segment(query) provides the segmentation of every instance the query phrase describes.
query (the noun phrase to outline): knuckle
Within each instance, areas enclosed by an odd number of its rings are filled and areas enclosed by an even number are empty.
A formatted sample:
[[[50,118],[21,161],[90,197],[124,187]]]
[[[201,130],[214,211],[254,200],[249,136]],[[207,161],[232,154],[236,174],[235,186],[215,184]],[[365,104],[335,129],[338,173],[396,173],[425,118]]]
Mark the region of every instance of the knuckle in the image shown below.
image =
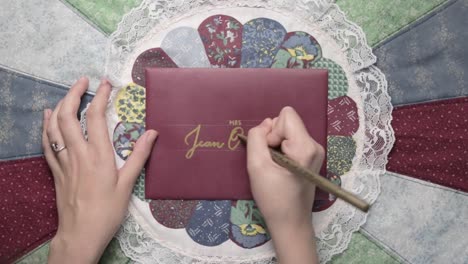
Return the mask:
[[[130,156],[133,156],[139,158],[145,157],[143,156],[146,154],[144,149],[140,148],[136,148],[134,147],[131,152]]]
[[[46,133],[49,138],[52,138],[53,133],[54,133],[52,128],[50,127],[49,126],[46,130]]]
[[[294,109],[290,106],[285,106],[285,108],[284,106],[280,112],[280,116],[282,114],[284,115],[288,115],[294,112]]]
[[[66,110],[62,110],[64,111],[60,111],[57,116],[57,119],[59,123],[65,123],[69,120],[70,120],[71,115],[72,116],[70,112]]]
[[[52,155],[52,152],[49,148],[49,146],[45,146],[45,145],[43,147],[44,155],[47,159],[48,158]]]
[[[104,117],[104,113],[99,112],[95,105],[91,104],[89,108],[86,113],[87,118],[93,119],[97,118]]]
[[[46,148],[47,146],[48,148],[48,141],[46,137],[45,133],[44,131],[44,135],[43,133],[41,144],[42,142],[42,146],[45,152]]]
[[[247,137],[248,135],[248,138],[252,137],[256,137],[255,136],[258,132],[258,128],[256,127],[251,128],[248,132]]]
[[[310,146],[308,149],[309,151],[307,154],[308,157],[312,159],[322,159],[324,158],[325,152],[324,148],[319,144],[313,141],[311,141]]]
[[[325,156],[325,151],[323,147],[324,146],[322,146],[318,144],[317,151],[317,156],[318,156],[322,158]]]

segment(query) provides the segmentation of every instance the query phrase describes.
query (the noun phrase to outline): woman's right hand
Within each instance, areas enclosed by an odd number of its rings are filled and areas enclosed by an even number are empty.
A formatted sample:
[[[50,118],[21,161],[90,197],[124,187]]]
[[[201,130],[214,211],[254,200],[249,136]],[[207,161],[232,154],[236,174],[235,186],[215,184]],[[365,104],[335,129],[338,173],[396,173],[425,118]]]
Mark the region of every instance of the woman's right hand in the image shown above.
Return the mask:
[[[308,133],[301,119],[295,110],[290,107],[284,107],[278,117],[264,120],[260,125],[251,129],[248,134],[247,155],[247,166],[252,192],[257,205],[264,217],[273,240],[280,263],[310,263],[317,260],[311,217],[311,213],[315,194],[315,185],[303,178],[292,174],[287,170],[274,162],[271,157],[268,147],[280,147],[282,152],[287,156],[315,172],[319,171],[324,159],[324,149]]]

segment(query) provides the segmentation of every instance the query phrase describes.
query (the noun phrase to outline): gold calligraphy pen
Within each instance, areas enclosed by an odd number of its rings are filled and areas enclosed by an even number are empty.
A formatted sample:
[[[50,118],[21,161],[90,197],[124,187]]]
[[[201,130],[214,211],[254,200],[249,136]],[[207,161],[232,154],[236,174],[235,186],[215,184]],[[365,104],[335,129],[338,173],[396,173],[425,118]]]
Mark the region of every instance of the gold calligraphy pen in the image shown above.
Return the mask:
[[[341,188],[340,186],[336,185],[324,177],[321,176],[302,166],[293,160],[290,159],[284,155],[280,152],[272,148],[269,148],[271,156],[274,162],[290,171],[292,173],[304,177],[316,185],[321,189],[330,193],[361,210],[361,211],[366,212],[369,210],[370,205],[365,201],[353,194]],[[247,137],[241,134],[237,134],[238,138],[245,143],[247,143]]]

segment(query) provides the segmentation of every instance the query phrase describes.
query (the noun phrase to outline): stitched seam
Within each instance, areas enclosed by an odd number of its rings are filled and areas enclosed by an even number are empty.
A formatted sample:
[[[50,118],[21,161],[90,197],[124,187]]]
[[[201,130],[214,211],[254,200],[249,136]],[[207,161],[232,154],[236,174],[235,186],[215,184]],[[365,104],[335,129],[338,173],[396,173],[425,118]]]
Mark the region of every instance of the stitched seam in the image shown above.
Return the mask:
[[[453,4],[459,0],[448,0],[448,1],[441,3],[424,13],[420,16],[407,24],[399,28],[393,32],[373,46],[373,50],[376,50],[389,43],[400,36],[405,34],[422,24],[426,21],[445,10]]]
[[[44,243],[32,250],[27,253],[15,261],[16,263],[19,262],[23,261],[24,260],[38,251],[47,245],[48,245],[51,240],[51,239],[48,240],[44,242]]]
[[[48,85],[53,88],[55,88],[61,90],[68,91],[69,89],[67,85],[59,83],[49,80],[37,77],[37,76],[15,69],[14,69],[2,64],[0,64],[0,71],[3,71],[7,73],[7,74],[11,74],[19,78],[22,78],[31,80],[39,83]],[[84,96],[87,95],[93,96],[96,94],[90,93],[92,92],[87,91]]]
[[[71,10],[74,14],[78,16],[82,19],[93,28],[95,29],[106,37],[108,37],[114,32],[106,32],[104,28],[101,28],[99,24],[96,19],[94,19],[80,10],[79,8],[72,3],[68,2],[65,0],[60,0],[61,3]],[[111,29],[108,30],[112,31]]]
[[[468,101],[468,97],[455,97],[457,98],[443,99],[438,99],[430,101],[422,102],[414,104],[403,105],[401,106],[395,107],[394,111],[416,107],[427,105],[435,106],[444,104],[449,105],[460,103],[467,103]]]
[[[383,243],[382,244],[384,244],[386,247],[385,247],[380,244],[378,243],[377,243],[368,237],[368,231],[362,229],[359,231],[358,232],[362,234],[366,239],[377,247],[387,255],[389,256],[396,261],[401,262],[401,259],[398,259],[393,252],[389,252],[388,253],[389,249],[385,248],[389,246]]]
[[[0,158],[0,162],[10,162],[18,160],[29,159],[42,157],[44,154],[41,152],[37,152],[39,153],[35,153],[24,155],[20,155],[4,157]]]
[[[433,99],[416,101],[412,102],[407,102],[398,104],[394,104],[395,109],[400,109],[404,107],[416,106],[419,105],[428,103],[434,103],[438,101],[447,100],[451,100],[467,98],[468,94],[468,93],[460,96],[450,97],[444,97]]]
[[[397,173],[389,171],[388,172],[386,175],[387,175],[399,178],[403,180],[411,181],[412,182],[420,185],[437,189],[444,191],[453,192],[453,193],[461,195],[466,196],[468,197],[468,194],[462,191],[461,191],[444,186],[429,182],[427,182],[427,183],[421,180],[414,179],[409,176],[401,175]]]
[[[363,227],[360,232],[376,245],[379,247],[395,260],[401,262],[402,260],[406,262],[407,263],[411,263],[410,261],[401,255],[394,249],[372,234]]]

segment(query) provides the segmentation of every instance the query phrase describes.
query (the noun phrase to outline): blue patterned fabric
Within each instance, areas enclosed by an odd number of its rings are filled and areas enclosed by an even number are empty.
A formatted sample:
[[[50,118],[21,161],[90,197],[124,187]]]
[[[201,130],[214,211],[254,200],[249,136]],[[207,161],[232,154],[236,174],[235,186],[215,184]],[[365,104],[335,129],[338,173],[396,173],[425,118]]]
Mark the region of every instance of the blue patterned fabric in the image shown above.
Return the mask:
[[[104,73],[106,54],[107,37],[77,15],[61,1],[51,0],[16,0],[14,1],[3,1],[0,10],[0,65],[5,65],[10,68],[17,69],[30,75],[46,79],[67,86],[73,84],[80,76],[88,76],[91,84],[90,90],[95,92],[101,77]]]
[[[33,78],[4,68],[0,68],[0,160],[26,156],[38,155],[42,153],[41,140],[42,130],[43,110],[47,108],[53,109],[60,99],[64,97],[69,88]],[[82,108],[92,99],[92,95],[86,95],[82,101]]]
[[[468,51],[467,47],[468,33],[468,21],[467,17],[468,9],[468,0],[455,1],[444,9],[428,18],[422,23],[417,24],[407,31],[399,35],[375,50],[378,60],[377,66],[384,72],[389,83],[389,93],[392,98],[393,105],[409,104],[437,99],[456,97],[468,95]]]
[[[243,28],[243,32],[241,68],[269,68],[271,65],[286,35],[286,30],[281,24],[273,20],[265,18],[258,18],[248,21]]]
[[[231,201],[224,200],[226,201],[203,201],[199,202],[190,220],[186,229],[187,233],[193,240],[202,245],[209,246],[216,246],[228,240],[229,238]]]
[[[445,187],[394,173],[388,172],[380,177],[381,185],[381,193],[378,199],[372,206],[365,224],[362,229],[363,233],[389,251],[394,253],[406,263],[467,263],[468,257],[468,239],[466,239],[466,233],[468,229],[468,194]]]

